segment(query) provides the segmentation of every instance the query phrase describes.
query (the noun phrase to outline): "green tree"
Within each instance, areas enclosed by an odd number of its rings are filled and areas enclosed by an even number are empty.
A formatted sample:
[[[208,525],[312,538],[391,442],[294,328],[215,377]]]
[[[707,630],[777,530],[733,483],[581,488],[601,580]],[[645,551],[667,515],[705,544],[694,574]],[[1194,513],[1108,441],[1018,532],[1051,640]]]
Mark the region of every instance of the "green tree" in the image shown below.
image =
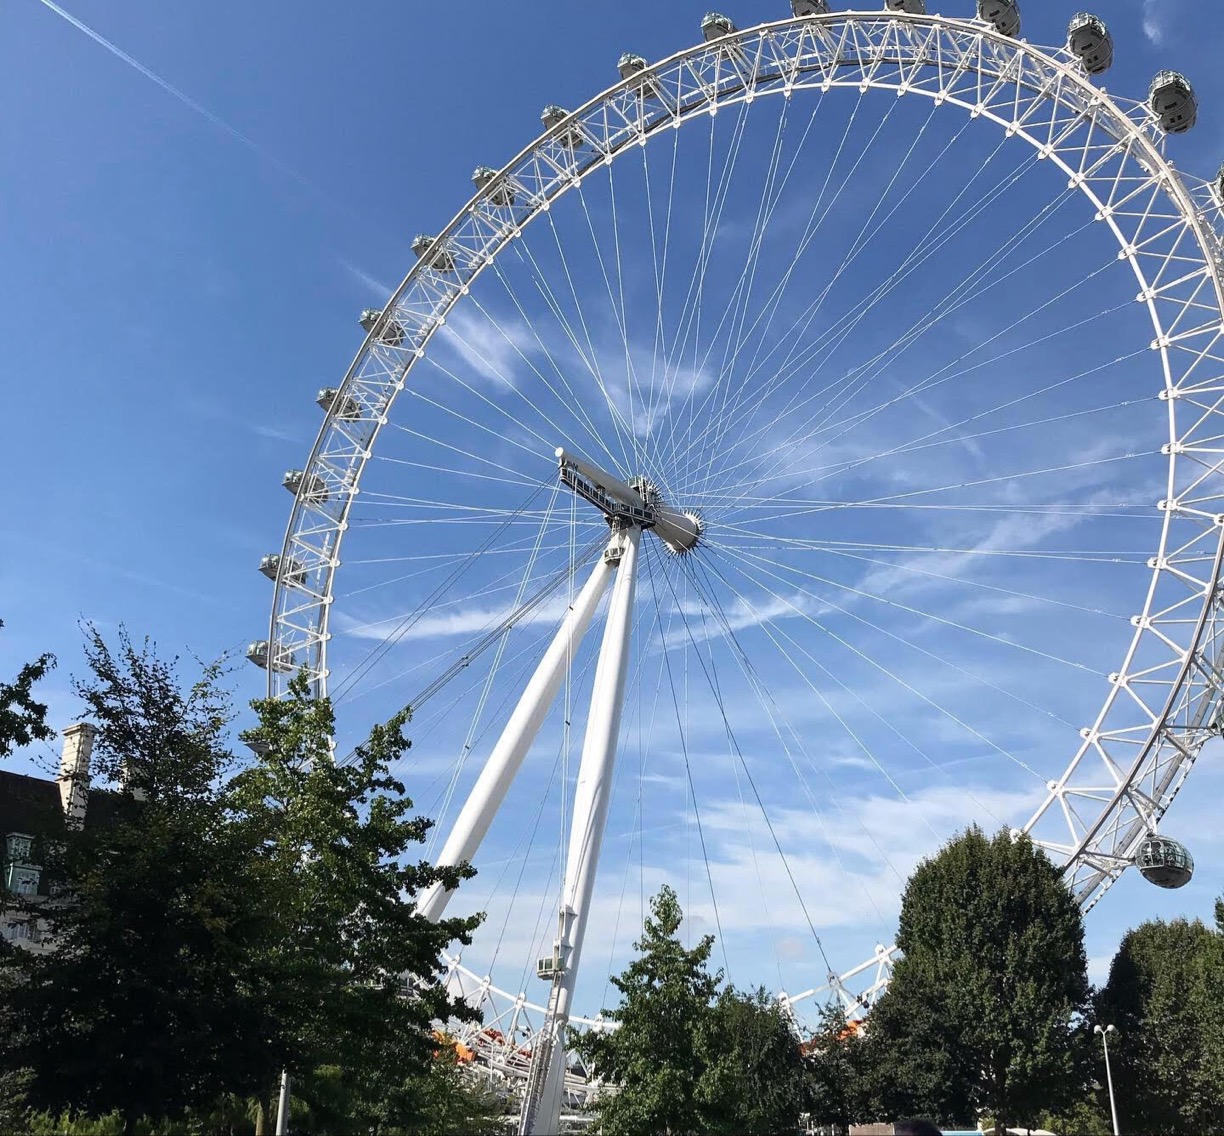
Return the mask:
[[[729,987],[720,992],[708,1016],[699,1021],[695,1046],[703,1065],[696,1095],[705,1117],[704,1132],[729,1134],[797,1132],[805,1101],[805,1069],[798,1036],[788,1014],[763,988],[747,994]]]
[[[1098,1020],[1116,1026],[1118,1033],[1109,1046],[1121,1125],[1133,1131],[1157,1131],[1174,1136],[1224,1131],[1224,946],[1224,936],[1196,921],[1146,922],[1126,934],[1112,963],[1109,978],[1098,999]]]
[[[1083,1016],[1089,993],[1081,914],[1055,867],[1026,837],[1003,831],[991,839],[973,827],[916,868],[903,894],[897,942],[902,951],[889,987],[872,1011],[868,1039],[878,1104],[888,1115],[929,1114],[946,1123],[970,1121],[985,1113],[1001,1125],[1035,1124],[1040,1113],[1069,1104],[1082,1082]]]
[[[408,860],[410,852],[424,841],[433,822],[411,814],[412,802],[387,769],[409,746],[402,732],[406,713],[374,729],[351,763],[334,762],[330,748],[334,725],[330,703],[309,697],[304,679],[297,678],[287,698],[255,703],[260,724],[247,735],[262,756],[235,779],[229,799],[231,822],[254,853],[258,921],[272,932],[246,972],[263,1014],[252,1023],[262,1040],[248,1058],[252,1082],[271,1092],[283,1067],[295,1078],[296,1092],[322,1115],[331,1099],[326,1068],[344,1068],[345,1110],[316,1131],[410,1130],[428,1108],[436,1042],[431,1031],[432,1021],[476,1016],[432,980],[441,969],[441,953],[452,940],[467,944],[479,917],[427,920],[416,911],[416,896],[438,880],[452,889],[474,873],[469,867],[445,868]]]
[[[0,760],[9,757],[15,749],[25,746],[36,740],[49,741],[54,735],[46,722],[47,706],[33,699],[33,688],[55,665],[55,658],[45,653],[33,662],[23,665],[13,683],[0,682]],[[0,620],[0,630],[5,625]]]
[[[602,1132],[609,1136],[637,1136],[648,1132],[672,1136],[707,1131],[707,1114],[700,1089],[705,1065],[698,1042],[711,1023],[712,1005],[722,977],[707,970],[714,939],[708,934],[689,950],[678,936],[683,916],[675,891],[665,885],[651,901],[651,910],[635,948],[640,953],[621,974],[610,979],[622,996],[618,1008],[603,1011],[606,1018],[619,1024],[615,1031],[583,1034],[572,1039],[573,1047],[603,1080],[617,1087],[617,1091],[602,1095],[594,1107]]]
[[[831,1003],[822,1008],[816,1029],[804,1047],[805,1055],[806,1109],[814,1126],[829,1128],[838,1133],[847,1132],[852,1124],[869,1120],[871,1111],[866,1101],[865,1044],[861,1028],[850,1025],[844,1010],[839,1004]]]
[[[57,949],[42,955],[16,951],[3,959],[9,1029],[0,1040],[0,1063],[6,1071],[29,1070],[28,1100],[35,1108],[120,1114],[129,1132],[139,1117],[173,1115],[219,1093],[233,1072],[229,1024],[245,1000],[231,961],[234,946],[253,925],[248,896],[235,884],[236,851],[227,839],[218,783],[231,759],[220,741],[229,713],[213,666],[185,693],[180,690],[174,662],[160,661],[146,644],[138,648],[123,634],[115,654],[92,628],[85,649],[92,674],[75,685],[98,729],[94,752],[90,813],[84,829],[68,829],[60,819],[39,836],[45,874],[61,891],[51,903],[30,903],[49,924]]]

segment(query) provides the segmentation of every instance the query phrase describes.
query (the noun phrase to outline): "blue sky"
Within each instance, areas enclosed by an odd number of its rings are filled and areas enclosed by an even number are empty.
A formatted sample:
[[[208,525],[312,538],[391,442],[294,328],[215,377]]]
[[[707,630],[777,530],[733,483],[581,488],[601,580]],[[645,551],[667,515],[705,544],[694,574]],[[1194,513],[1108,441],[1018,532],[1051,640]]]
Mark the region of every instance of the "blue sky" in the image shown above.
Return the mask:
[[[789,351],[798,373],[726,426],[731,470],[707,480],[700,456],[655,464],[713,518],[750,480],[809,487],[814,469],[835,469],[834,495],[879,498],[950,483],[978,483],[940,502],[996,506],[998,511],[839,515],[820,536],[855,547],[812,562],[753,546],[764,509],[726,518],[724,556],[687,583],[648,554],[637,670],[587,967],[601,973],[625,952],[643,893],[670,878],[702,930],[723,926],[732,978],[798,990],[821,980],[809,916],[839,969],[891,934],[897,879],[960,824],[1026,819],[1034,781],[1060,770],[1066,731],[1096,709],[1091,676],[1113,669],[1143,576],[1128,564],[1010,554],[1117,549],[1139,557],[1149,516],[1110,517],[1106,504],[1150,502],[1160,467],[1112,458],[1154,445],[1146,408],[1119,404],[1151,382],[1128,277],[1106,269],[1114,252],[1073,199],[1046,218],[1025,248],[1043,256],[961,308],[878,375],[880,385],[973,366],[973,346],[991,339],[984,365],[844,432],[805,415],[798,434],[781,413],[804,374],[842,374],[886,345],[964,273],[966,251],[998,247],[999,213],[957,208],[966,226],[911,285],[825,352],[813,346],[892,265],[919,216],[936,217],[991,155],[981,186],[1015,175],[1005,222],[1035,218],[1060,188],[989,131],[927,106],[872,98],[753,111],[739,150],[709,294],[713,309],[729,304],[774,152],[795,160],[764,245],[762,284],[802,238],[821,172],[850,167],[838,141],[881,131],[805,252],[778,319],[802,331],[766,341],[759,383]],[[406,5],[73,3],[67,10],[196,102],[194,110],[35,0],[8,4],[0,80],[6,203],[0,215],[0,253],[10,287],[0,316],[9,402],[0,441],[17,487],[0,553],[0,671],[48,648],[62,660],[46,691],[58,723],[74,715],[67,677],[79,664],[78,619],[154,634],[165,649],[211,657],[262,636],[270,596],[257,559],[278,546],[290,500],[278,480],[304,460],[319,422],[314,391],[339,380],[360,340],[357,311],[380,302],[412,263],[411,236],[438,230],[469,195],[472,167],[501,164],[534,136],[543,104],[575,106],[612,81],[623,49],[658,59],[695,40],[703,7],[630,2],[597,11],[559,3],[510,6]],[[428,514],[403,498],[445,494],[448,480],[398,462],[433,460],[420,435],[448,438],[502,465],[521,484],[491,483],[483,503],[511,510],[548,474],[545,440],[589,450],[597,444],[537,379],[547,360],[580,369],[582,354],[532,278],[560,279],[559,246],[572,256],[590,326],[583,342],[611,384],[653,356],[647,231],[671,170],[672,143],[649,154],[654,183],[617,182],[623,253],[625,348],[594,252],[611,255],[606,178],[562,203],[457,315],[372,465],[337,600],[337,673],[427,591],[433,556],[471,548],[470,528],[415,524]],[[1200,124],[1169,147],[1177,165],[1207,177],[1224,157],[1223,16],[1183,0],[1111,4],[1116,60],[1107,88],[1139,98],[1157,67],[1184,69],[1200,93]],[[504,940],[511,987],[542,936],[557,835],[559,723],[551,721],[471,889],[475,904],[496,889],[488,925],[501,927],[506,894],[519,896]],[[1165,827],[1191,844],[1200,872],[1187,890],[1163,894],[1128,876],[1090,916],[1090,954],[1106,958],[1124,927],[1145,915],[1206,914],[1224,873],[1224,845],[1213,818],[1224,776],[1218,755],[1207,753]],[[437,609],[341,707],[355,724],[393,708],[511,602],[517,586],[491,558],[471,579],[468,597]],[[447,720],[450,696],[476,697],[483,671],[421,713],[406,781],[422,807],[443,809],[464,733]],[[701,193],[710,146],[721,164],[736,145],[736,117],[726,115],[715,134],[681,131],[676,185],[685,201]],[[536,574],[566,561],[570,502],[547,489],[507,561],[520,562],[538,530],[548,535]],[[547,624],[512,636],[472,742],[479,751]],[[716,350],[679,358],[668,389],[702,392],[732,366],[715,335]],[[702,620],[700,586],[716,594],[770,695],[760,698],[727,636]],[[1103,343],[1119,366],[1002,412],[1000,391],[1037,391],[1036,375],[1079,376],[1103,360]],[[1030,3],[1024,31],[1035,42],[1057,42],[1075,4]],[[873,210],[915,137],[913,194],[891,219]],[[873,222],[876,236],[809,325],[801,313]],[[966,583],[963,560],[904,551],[931,543],[1007,553]],[[1058,489],[1102,515],[1024,514]],[[740,27],[785,15],[785,2],[726,5]],[[987,479],[1066,463],[1069,450],[1090,468],[984,487]],[[502,440],[456,433],[455,412],[491,414]],[[690,263],[701,233],[678,213],[672,248]],[[718,698],[698,664],[707,639],[723,651]],[[1072,298],[1009,332],[1007,313],[1029,312],[1066,287]],[[792,464],[757,470],[736,434]],[[262,674],[244,665],[235,678],[241,698],[260,693]],[[1000,434],[914,450],[934,430],[943,441],[994,429]],[[720,723],[719,698],[738,707],[734,739]],[[915,176],[947,144],[945,176]],[[455,775],[449,815],[476,765]],[[751,803],[750,771],[774,834]],[[600,526],[578,517],[577,546]],[[994,635],[967,635],[930,614]],[[903,446],[907,460],[871,458]],[[575,679],[576,724],[586,695]]]

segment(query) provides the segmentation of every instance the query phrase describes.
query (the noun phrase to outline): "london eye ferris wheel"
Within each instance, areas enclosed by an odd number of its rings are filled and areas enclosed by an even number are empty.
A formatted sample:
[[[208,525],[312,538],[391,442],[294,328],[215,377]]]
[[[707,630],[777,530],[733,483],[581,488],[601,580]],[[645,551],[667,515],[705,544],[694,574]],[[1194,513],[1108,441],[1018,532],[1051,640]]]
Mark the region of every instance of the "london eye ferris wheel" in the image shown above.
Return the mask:
[[[413,710],[410,792],[440,823],[435,860],[473,862],[480,874],[453,902],[489,912],[478,939],[447,977],[488,1012],[471,1044],[526,1086],[523,1131],[545,1131],[584,1081],[563,1053],[566,1023],[595,1023],[603,979],[638,927],[644,896],[669,879],[739,981],[770,983],[794,1006],[817,994],[865,1009],[888,981],[890,906],[909,869],[913,832],[931,845],[964,819],[1026,831],[1058,864],[1085,910],[1132,864],[1166,887],[1189,878],[1189,855],[1157,827],[1206,741],[1219,732],[1224,360],[1224,170],[1211,182],[1173,167],[1169,139],[1195,124],[1196,97],[1184,76],[1161,71],[1141,101],[1103,91],[1114,44],[1099,18],[1077,14],[1058,48],[1027,43],[1013,0],[982,0],[966,15],[928,14],[922,0],[889,0],[883,11],[832,11],[824,0],[792,0],[790,17],[743,30],[717,12],[700,21],[701,41],[659,62],[623,54],[617,82],[576,110],[547,106],[542,133],[500,168],[478,167],[474,195],[443,229],[409,242],[416,260],[392,297],[360,317],[366,336],[348,373],[318,394],[325,417],[308,459],[284,481],[295,498],[283,545],[260,566],[275,583],[269,636],[250,647],[276,695],[301,668],[355,729],[406,704]],[[436,918],[453,898],[436,891],[421,903]],[[879,928],[859,949],[846,927]]]

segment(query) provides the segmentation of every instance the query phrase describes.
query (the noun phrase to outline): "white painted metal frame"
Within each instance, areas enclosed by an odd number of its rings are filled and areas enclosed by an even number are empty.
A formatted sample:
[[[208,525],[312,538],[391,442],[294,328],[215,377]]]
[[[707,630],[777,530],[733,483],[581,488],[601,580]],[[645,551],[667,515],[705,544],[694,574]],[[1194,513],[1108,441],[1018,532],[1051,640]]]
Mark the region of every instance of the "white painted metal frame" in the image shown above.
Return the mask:
[[[523,150],[461,210],[399,287],[386,309],[405,334],[395,346],[370,335],[344,379],[334,406],[346,408],[346,418],[330,412],[319,433],[286,532],[279,573],[271,617],[269,690],[282,693],[291,670],[304,666],[318,692],[326,692],[330,601],[349,510],[378,434],[413,364],[479,273],[556,197],[580,186],[585,172],[665,130],[726,105],[767,95],[839,87],[922,95],[987,119],[1033,146],[1081,192],[1117,240],[1153,325],[1168,420],[1168,469],[1161,540],[1150,563],[1152,576],[1129,649],[1107,687],[1100,711],[1025,829],[1060,862],[1082,907],[1089,908],[1128,865],[1136,845],[1168,808],[1215,723],[1221,701],[1220,565],[1224,490],[1220,472],[1224,443],[1224,327],[1222,321],[1224,217],[1207,183],[1175,170],[1165,157],[1165,139],[1144,104],[1114,99],[1094,87],[1070,53],[1006,39],[981,22],[897,13],[849,12],[772,23],[688,49],[607,90]],[[886,984],[888,949],[875,958],[790,1002],[832,989],[850,1004],[868,1001]],[[495,999],[519,1016],[530,1005],[469,974],[456,961],[450,975],[479,999]]]

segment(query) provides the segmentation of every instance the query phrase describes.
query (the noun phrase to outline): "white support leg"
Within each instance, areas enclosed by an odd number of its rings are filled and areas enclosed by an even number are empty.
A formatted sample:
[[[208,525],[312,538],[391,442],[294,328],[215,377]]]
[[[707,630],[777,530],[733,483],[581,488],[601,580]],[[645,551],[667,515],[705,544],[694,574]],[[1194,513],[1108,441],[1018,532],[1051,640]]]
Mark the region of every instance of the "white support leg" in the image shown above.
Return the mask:
[[[556,956],[561,969],[553,981],[546,1022],[534,1055],[520,1120],[521,1134],[558,1133],[563,1099],[565,1059],[564,1038],[569,1016],[608,810],[624,695],[631,634],[640,528],[633,526],[621,530],[622,552],[610,603],[595,677],[574,803],[558,932]]]
[[[436,862],[437,866],[453,866],[473,858],[548,713],[571,659],[588,627],[615,567],[602,555],[534,672],[478,778]],[[423,897],[417,910],[433,921],[441,918],[453,892],[436,883]]]

